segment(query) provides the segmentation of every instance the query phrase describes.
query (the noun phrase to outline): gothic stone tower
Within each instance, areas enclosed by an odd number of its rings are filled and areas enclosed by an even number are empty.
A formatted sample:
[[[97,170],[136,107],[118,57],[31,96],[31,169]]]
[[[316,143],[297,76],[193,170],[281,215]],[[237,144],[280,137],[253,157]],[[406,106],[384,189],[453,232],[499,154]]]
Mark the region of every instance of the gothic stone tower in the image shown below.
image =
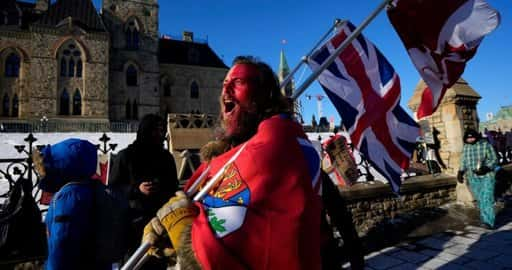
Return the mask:
[[[110,85],[109,102],[111,120],[136,120],[148,113],[159,113],[160,109],[159,81],[158,42],[159,41],[158,22],[159,8],[157,0],[103,0],[102,13],[105,25],[111,35],[110,70]]]

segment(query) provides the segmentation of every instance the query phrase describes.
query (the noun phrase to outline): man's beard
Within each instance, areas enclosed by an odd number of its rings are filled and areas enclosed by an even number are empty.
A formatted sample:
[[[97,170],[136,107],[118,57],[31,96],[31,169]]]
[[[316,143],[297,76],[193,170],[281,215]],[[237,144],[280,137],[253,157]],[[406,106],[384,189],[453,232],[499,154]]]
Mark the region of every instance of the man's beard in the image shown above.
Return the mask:
[[[221,117],[220,126],[216,130],[217,139],[225,142],[232,146],[235,146],[244,142],[251,138],[256,132],[259,124],[260,120],[259,114],[254,112],[249,112],[244,110],[239,112],[239,115],[234,119],[230,121],[222,120]],[[228,134],[226,130],[231,126],[229,125],[236,125],[234,131]]]

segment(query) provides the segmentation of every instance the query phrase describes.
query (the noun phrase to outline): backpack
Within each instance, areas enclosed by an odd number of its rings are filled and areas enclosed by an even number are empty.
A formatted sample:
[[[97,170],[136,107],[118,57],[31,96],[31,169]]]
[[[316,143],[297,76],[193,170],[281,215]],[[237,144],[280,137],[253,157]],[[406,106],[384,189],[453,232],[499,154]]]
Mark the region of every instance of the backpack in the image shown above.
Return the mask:
[[[0,263],[12,261],[20,261],[46,257],[47,253],[47,245],[45,227],[42,221],[41,213],[32,195],[32,184],[28,179],[20,178],[14,184],[8,194],[8,198],[0,206]]]
[[[92,185],[93,191],[93,212],[92,217],[94,221],[93,226],[95,226],[95,233],[94,250],[95,256],[98,261],[109,262],[113,262],[121,260],[128,250],[128,244],[130,223],[129,214],[129,205],[127,199],[119,193],[104,185],[99,181],[95,180]]]

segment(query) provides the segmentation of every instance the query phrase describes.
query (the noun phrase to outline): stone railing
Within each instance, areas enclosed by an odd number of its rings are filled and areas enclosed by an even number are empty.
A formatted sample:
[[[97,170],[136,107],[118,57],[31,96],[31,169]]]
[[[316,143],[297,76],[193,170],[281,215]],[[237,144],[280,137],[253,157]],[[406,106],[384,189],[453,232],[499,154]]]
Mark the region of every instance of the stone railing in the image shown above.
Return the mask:
[[[346,201],[348,210],[352,213],[353,219],[356,229],[360,235],[364,235],[375,226],[386,219],[391,219],[396,217],[400,214],[423,208],[434,208],[450,202],[456,202],[456,197],[455,188],[457,183],[455,177],[446,175],[439,175],[437,176],[427,175],[409,178],[402,184],[400,197],[393,193],[388,185],[379,182],[361,183],[348,188],[341,188],[340,193]]]
[[[216,121],[216,117],[212,115],[206,114],[168,114],[168,122],[169,128],[175,129],[180,128],[213,128]]]

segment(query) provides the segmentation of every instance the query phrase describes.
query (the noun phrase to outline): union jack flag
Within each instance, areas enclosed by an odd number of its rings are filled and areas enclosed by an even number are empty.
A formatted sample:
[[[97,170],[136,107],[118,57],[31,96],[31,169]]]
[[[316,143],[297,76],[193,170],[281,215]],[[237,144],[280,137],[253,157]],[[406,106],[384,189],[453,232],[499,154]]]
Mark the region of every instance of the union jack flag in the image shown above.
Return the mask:
[[[360,34],[336,59],[328,68],[319,75],[318,80],[341,116],[345,127],[350,135],[352,142],[378,172],[388,180],[394,192],[398,193],[400,187],[402,170],[407,169],[415,144],[416,139],[419,135],[419,128],[415,121],[399,106],[400,96],[400,80],[393,68],[376,47]],[[355,27],[348,21],[331,40],[315,51],[308,63],[313,70],[317,69],[350,34],[354,31]]]
[[[476,52],[477,48],[485,35],[493,31],[499,24],[499,13],[493,9],[483,0],[406,0],[394,0],[391,4],[395,7],[388,9],[388,17],[404,44],[413,63],[428,87],[423,90],[420,104],[416,113],[418,119],[428,116],[435,112],[445,93],[460,77],[464,71],[466,62],[470,60]]]

